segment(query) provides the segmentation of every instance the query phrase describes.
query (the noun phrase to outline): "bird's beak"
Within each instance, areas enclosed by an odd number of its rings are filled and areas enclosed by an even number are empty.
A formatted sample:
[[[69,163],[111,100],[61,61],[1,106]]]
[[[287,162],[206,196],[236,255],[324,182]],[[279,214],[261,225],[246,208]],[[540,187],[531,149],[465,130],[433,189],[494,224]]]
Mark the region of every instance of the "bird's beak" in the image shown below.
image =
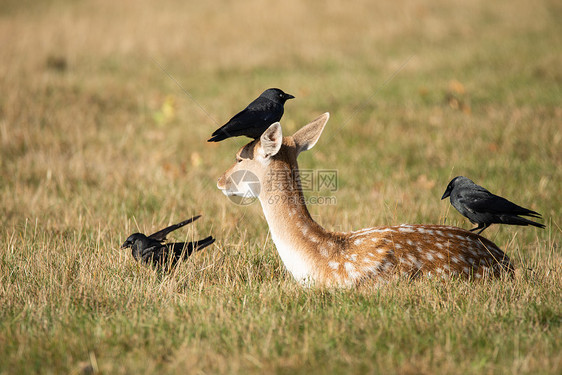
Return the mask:
[[[441,200],[442,200],[450,196],[450,191],[448,190],[446,190],[441,198]]]
[[[296,97],[290,94],[285,94],[286,101],[287,100],[295,98]]]

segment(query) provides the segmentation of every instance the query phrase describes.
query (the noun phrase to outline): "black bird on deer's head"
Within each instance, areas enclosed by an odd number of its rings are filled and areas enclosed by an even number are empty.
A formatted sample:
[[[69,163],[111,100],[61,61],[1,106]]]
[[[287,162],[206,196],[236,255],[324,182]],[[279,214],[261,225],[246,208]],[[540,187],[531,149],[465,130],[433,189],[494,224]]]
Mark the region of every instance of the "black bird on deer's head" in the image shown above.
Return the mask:
[[[284,113],[284,105],[287,100],[295,98],[293,95],[285,93],[281,90],[276,88],[271,88],[266,90],[243,110],[230,119],[227,123],[214,132],[208,142],[218,142],[231,137],[242,136],[246,136],[255,139],[259,138],[271,124],[279,121],[282,117]]]

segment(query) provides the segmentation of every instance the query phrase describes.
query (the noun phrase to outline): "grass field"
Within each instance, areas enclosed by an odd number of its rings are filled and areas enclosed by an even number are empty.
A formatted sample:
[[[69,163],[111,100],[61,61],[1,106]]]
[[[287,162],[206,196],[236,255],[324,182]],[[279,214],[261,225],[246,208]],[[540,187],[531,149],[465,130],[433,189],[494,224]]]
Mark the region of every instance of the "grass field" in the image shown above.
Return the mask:
[[[51,374],[240,373],[562,374],[562,98],[562,7],[559,1],[433,1],[430,5],[415,1],[374,2],[368,1],[197,2],[193,1],[1,1],[0,14],[0,374],[39,373]],[[218,127],[267,87],[279,87],[297,97],[286,104],[283,128],[288,135],[326,110],[332,117],[315,149],[300,156],[300,168],[338,170],[337,192],[311,192],[307,195],[334,195],[338,204],[309,206],[312,216],[329,229],[344,230],[399,223],[447,223],[467,228],[472,225],[440,198],[450,178],[463,174],[498,194],[542,213],[547,229],[493,226],[483,233],[508,253],[517,268],[515,279],[474,283],[463,281],[399,281],[371,291],[302,289],[284,272],[258,203],[243,207],[232,204],[214,185],[245,139],[209,144],[204,141]],[[148,233],[201,212],[203,218],[172,236],[175,241],[214,235],[218,242],[184,262],[171,274],[161,274],[134,262],[129,252],[118,249],[127,236],[136,231]],[[185,94],[159,64],[190,94]]]

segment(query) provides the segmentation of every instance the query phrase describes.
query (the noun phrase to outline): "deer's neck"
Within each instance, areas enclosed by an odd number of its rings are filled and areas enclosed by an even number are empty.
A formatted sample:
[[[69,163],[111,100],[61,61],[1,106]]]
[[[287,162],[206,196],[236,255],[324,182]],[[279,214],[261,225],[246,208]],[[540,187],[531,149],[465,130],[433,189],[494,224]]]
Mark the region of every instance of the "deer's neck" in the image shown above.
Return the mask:
[[[265,189],[260,196],[260,201],[274,242],[281,258],[287,269],[299,282],[308,283],[318,277],[317,272],[320,263],[327,262],[328,254],[327,250],[321,251],[320,247],[328,241],[332,243],[329,233],[313,220],[306,206],[304,196],[302,192],[297,169],[292,169],[285,164],[271,171],[262,185]]]

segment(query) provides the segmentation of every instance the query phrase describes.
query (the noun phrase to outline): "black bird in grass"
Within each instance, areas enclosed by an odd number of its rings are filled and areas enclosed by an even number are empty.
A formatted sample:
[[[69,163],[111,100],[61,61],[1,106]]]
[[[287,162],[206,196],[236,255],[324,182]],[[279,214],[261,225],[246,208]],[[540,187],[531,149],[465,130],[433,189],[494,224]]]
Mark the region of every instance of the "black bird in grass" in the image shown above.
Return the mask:
[[[168,234],[173,231],[190,223],[202,217],[199,215],[170,226],[148,236],[141,233],[134,233],[128,237],[121,247],[123,249],[128,248],[132,248],[132,254],[135,259],[158,267],[175,266],[178,261],[186,258],[194,252],[202,249],[212,244],[216,240],[211,236],[195,242],[164,243]]]
[[[208,142],[218,142],[231,137],[240,136],[246,136],[255,139],[259,138],[271,124],[279,121],[283,115],[284,111],[284,105],[287,100],[294,98],[294,96],[283,92],[282,90],[275,88],[271,88],[266,90],[243,110],[230,119],[227,123],[214,132]]]
[[[493,194],[464,176],[456,176],[448,185],[441,199],[449,197],[451,203],[460,213],[466,217],[473,223],[478,224],[478,226],[470,230],[473,231],[480,229],[479,234],[492,224],[505,224],[526,226],[530,225],[545,229],[545,226],[520,216],[527,216],[535,218],[541,218],[540,214],[536,212],[517,205],[499,196]]]

